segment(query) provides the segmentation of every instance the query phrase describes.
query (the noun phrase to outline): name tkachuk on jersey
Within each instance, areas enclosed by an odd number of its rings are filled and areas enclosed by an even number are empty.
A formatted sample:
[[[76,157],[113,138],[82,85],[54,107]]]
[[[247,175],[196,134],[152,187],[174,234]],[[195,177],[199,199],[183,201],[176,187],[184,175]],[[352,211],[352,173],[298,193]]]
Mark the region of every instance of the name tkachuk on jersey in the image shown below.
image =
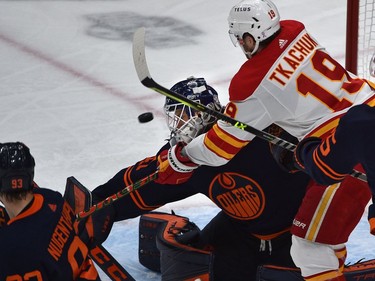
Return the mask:
[[[284,54],[278,61],[275,67],[271,68],[268,77],[269,80],[281,88],[285,86],[293,75],[297,69],[305,59],[309,57],[317,48],[318,44],[310,35],[304,32],[296,39],[294,43],[285,50]],[[282,48],[288,41],[280,39],[279,42],[279,46]]]

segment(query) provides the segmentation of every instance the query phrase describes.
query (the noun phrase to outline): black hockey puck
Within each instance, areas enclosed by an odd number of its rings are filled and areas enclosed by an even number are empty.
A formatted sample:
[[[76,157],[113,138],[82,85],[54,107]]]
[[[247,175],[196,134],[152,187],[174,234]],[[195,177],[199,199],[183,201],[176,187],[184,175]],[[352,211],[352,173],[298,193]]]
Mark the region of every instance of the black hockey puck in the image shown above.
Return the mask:
[[[154,117],[153,116],[152,112],[147,112],[140,114],[138,117],[139,122],[141,123],[145,123],[153,120]]]

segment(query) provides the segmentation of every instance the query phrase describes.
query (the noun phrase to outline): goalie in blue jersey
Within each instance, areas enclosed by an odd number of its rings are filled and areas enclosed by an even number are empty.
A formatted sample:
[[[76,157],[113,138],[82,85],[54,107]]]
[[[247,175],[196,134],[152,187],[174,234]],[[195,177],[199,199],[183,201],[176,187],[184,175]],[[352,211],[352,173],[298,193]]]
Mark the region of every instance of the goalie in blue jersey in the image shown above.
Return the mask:
[[[208,224],[191,243],[197,248],[207,250],[213,257],[211,265],[206,267],[206,273],[216,280],[255,280],[257,267],[262,264],[274,264],[287,267],[295,267],[290,255],[291,237],[289,230],[309,182],[310,178],[303,173],[288,173],[282,166],[277,164],[270,150],[281,152],[279,160],[283,162],[288,157],[277,147],[272,147],[265,141],[256,139],[227,164],[221,167],[199,167],[190,180],[180,185],[164,185],[152,182],[102,210],[111,214],[113,220],[118,221],[139,216],[154,210],[167,203],[176,201],[200,193],[211,199],[221,210]],[[216,123],[216,118],[202,112],[198,112],[180,103],[167,98],[164,108],[167,118],[167,123],[171,133],[170,141],[159,151],[163,151],[176,143],[187,143]],[[95,204],[155,171],[158,167],[158,153],[118,172],[115,176],[106,183],[94,189],[92,193]],[[218,111],[222,110],[216,91],[206,83],[205,79],[192,77],[173,85],[172,90]],[[161,250],[164,261],[161,267],[162,278],[166,280],[184,280],[182,276],[197,277],[195,269],[187,272],[188,267],[182,263],[178,266],[165,267],[168,259]],[[276,126],[270,126],[269,131],[291,141],[296,140]],[[176,256],[171,255],[175,265],[178,264]],[[142,255],[141,260],[148,258]]]
[[[307,190],[316,190],[314,184],[305,173],[290,170],[294,165],[291,152],[270,144],[256,137],[225,165],[218,167],[199,166],[190,178],[181,184],[163,185],[154,181],[136,190],[102,210],[101,220],[97,225],[94,239],[99,243],[105,240],[111,228],[111,222],[123,220],[140,216],[140,244],[139,261],[149,269],[161,272],[162,280],[194,280],[241,281],[260,280],[286,281],[303,280],[290,255],[291,239],[290,230],[293,224],[299,224],[294,219]],[[164,108],[171,134],[169,142],[156,154],[120,171],[106,183],[97,187],[92,193],[95,204],[162,168],[158,166],[158,159],[165,156],[164,152],[174,145],[182,146],[207,130],[216,122],[215,118],[203,112],[198,112],[167,97]],[[205,195],[222,210],[202,229],[198,229],[188,218],[173,214],[150,212],[165,204],[183,199],[199,193]],[[218,111],[222,110],[217,93],[204,79],[191,77],[174,85],[171,90]],[[345,210],[335,225],[337,229],[334,234],[341,234],[343,241],[358,221],[371,196],[369,190],[365,189],[362,193],[347,199],[354,202],[340,206]],[[296,139],[276,125],[272,125],[267,128],[268,132],[288,141],[296,143]],[[103,215],[107,215],[107,220],[103,220]],[[305,228],[309,225],[298,225]],[[270,264],[274,267],[263,267]],[[263,269],[257,273],[258,268]]]

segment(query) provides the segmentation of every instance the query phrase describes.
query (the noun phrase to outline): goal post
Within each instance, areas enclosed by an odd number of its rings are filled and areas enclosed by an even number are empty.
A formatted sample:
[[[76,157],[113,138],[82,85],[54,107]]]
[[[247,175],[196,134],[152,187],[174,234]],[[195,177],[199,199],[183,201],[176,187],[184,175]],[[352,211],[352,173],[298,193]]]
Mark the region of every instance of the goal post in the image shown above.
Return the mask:
[[[370,76],[369,67],[371,59],[375,52],[375,0],[347,0],[346,34],[346,46],[345,65],[347,70],[363,78],[374,80],[375,78]]]
[[[345,61],[346,69],[355,74],[357,74],[357,68],[358,62],[357,64],[358,54],[358,34],[359,8],[359,4],[360,0],[347,0],[346,36],[346,54]]]

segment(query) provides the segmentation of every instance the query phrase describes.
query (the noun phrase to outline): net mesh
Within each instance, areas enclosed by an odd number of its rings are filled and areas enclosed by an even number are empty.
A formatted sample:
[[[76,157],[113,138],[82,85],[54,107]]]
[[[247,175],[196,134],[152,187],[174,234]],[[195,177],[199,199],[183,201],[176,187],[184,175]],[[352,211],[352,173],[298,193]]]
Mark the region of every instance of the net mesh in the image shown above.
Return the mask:
[[[375,77],[370,77],[369,67],[370,61],[375,52],[375,0],[360,0],[359,4],[358,41],[357,75],[361,77],[375,81]]]

